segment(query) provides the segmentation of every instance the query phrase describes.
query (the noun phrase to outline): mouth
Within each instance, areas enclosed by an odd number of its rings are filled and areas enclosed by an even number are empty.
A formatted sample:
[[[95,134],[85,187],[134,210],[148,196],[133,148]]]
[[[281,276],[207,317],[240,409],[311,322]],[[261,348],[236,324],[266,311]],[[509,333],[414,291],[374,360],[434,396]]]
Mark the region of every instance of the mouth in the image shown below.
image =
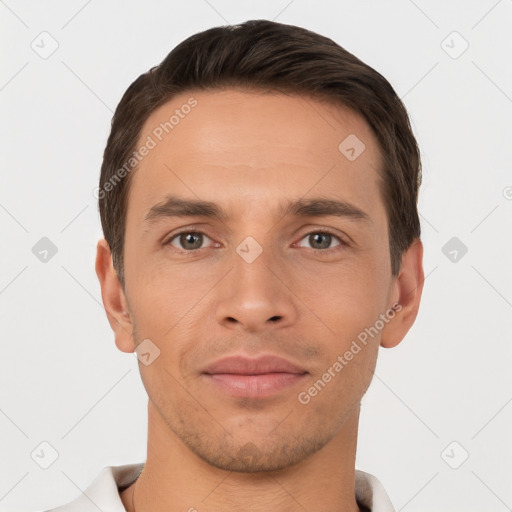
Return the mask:
[[[221,359],[206,367],[202,372],[208,383],[215,387],[215,389],[235,397],[239,397],[259,399],[269,397],[295,386],[305,378],[308,372],[304,369],[280,357],[270,355],[266,355],[253,359],[242,356],[232,356]]]

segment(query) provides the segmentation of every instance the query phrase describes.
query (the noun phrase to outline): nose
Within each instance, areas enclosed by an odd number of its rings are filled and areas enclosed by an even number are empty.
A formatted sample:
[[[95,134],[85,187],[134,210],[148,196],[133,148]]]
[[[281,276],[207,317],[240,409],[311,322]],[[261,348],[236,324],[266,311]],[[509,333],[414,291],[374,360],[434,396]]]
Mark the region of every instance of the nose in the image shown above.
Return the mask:
[[[279,271],[268,255],[261,254],[255,261],[249,263],[236,255],[233,259],[233,267],[216,291],[217,295],[216,316],[217,321],[225,327],[232,329],[240,329],[252,332],[256,332],[267,329],[283,328],[292,325],[298,318],[297,300],[290,288],[290,279],[283,271]]]

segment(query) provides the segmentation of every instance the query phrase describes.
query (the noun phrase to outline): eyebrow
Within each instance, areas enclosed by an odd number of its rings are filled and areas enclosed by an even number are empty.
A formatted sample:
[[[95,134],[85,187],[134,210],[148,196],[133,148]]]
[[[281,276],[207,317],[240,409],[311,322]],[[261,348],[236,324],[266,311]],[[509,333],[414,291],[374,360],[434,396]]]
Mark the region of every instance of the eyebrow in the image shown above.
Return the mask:
[[[356,206],[344,201],[321,198],[291,200],[277,210],[282,217],[290,216],[301,216],[310,217],[333,216],[364,221],[372,225],[372,221],[368,214]],[[189,199],[184,199],[174,196],[167,196],[163,201],[151,207],[145,217],[144,222],[150,225],[163,218],[182,217],[202,217],[215,218],[221,221],[227,221],[229,216],[218,204],[208,201]]]

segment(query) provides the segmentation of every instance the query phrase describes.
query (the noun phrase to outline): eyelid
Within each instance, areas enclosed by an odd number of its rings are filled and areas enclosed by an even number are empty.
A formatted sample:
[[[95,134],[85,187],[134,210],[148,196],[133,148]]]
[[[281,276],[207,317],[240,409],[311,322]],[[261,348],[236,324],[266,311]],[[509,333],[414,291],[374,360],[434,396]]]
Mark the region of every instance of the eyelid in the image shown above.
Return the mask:
[[[295,246],[305,238],[313,234],[320,233],[330,235],[339,241],[339,245],[325,249],[319,249],[309,248],[316,253],[325,253],[327,254],[351,246],[351,243],[344,238],[352,239],[346,235],[343,236],[339,234],[335,233],[333,229],[319,226],[313,226],[296,241],[291,245]],[[172,246],[171,242],[182,234],[189,234],[191,233],[200,234],[213,241],[215,241],[211,237],[200,228],[194,227],[190,227],[188,228],[184,228],[167,236],[161,244],[165,246],[170,245],[180,254],[192,255],[207,247],[203,247],[199,249],[187,250]],[[218,246],[218,242],[215,242]]]
[[[192,233],[196,234],[200,234],[212,241],[214,240],[204,232],[206,231],[199,228],[193,227],[185,228],[178,231],[170,234],[163,239],[162,245],[166,246],[167,245],[171,245],[171,242],[178,237],[183,234],[188,234]],[[197,252],[200,249],[186,251],[186,250],[174,248],[180,252],[191,253]]]
[[[335,238],[340,242],[339,245],[326,249],[317,249],[311,248],[311,250],[318,252],[322,252],[327,253],[331,251],[335,251],[338,247],[346,247],[350,246],[350,239],[347,235],[343,236],[339,234],[330,228],[316,227],[317,228],[311,229],[301,236],[298,240],[294,245],[298,244],[302,240],[310,235],[320,233],[329,235]]]

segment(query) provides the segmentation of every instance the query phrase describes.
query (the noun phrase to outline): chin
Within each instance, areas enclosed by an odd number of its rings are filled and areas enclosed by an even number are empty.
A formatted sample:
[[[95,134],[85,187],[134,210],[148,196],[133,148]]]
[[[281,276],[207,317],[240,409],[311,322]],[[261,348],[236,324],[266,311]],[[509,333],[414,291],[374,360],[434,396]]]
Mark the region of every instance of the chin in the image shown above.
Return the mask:
[[[202,443],[196,444],[184,441],[195,454],[210,465],[223,470],[242,473],[251,473],[276,471],[285,469],[300,463],[321,449],[329,442],[330,438],[320,438],[317,433],[312,437],[308,438],[301,436],[286,436],[286,440],[266,437],[258,440],[236,442],[232,437],[226,438],[220,443],[206,445]]]

